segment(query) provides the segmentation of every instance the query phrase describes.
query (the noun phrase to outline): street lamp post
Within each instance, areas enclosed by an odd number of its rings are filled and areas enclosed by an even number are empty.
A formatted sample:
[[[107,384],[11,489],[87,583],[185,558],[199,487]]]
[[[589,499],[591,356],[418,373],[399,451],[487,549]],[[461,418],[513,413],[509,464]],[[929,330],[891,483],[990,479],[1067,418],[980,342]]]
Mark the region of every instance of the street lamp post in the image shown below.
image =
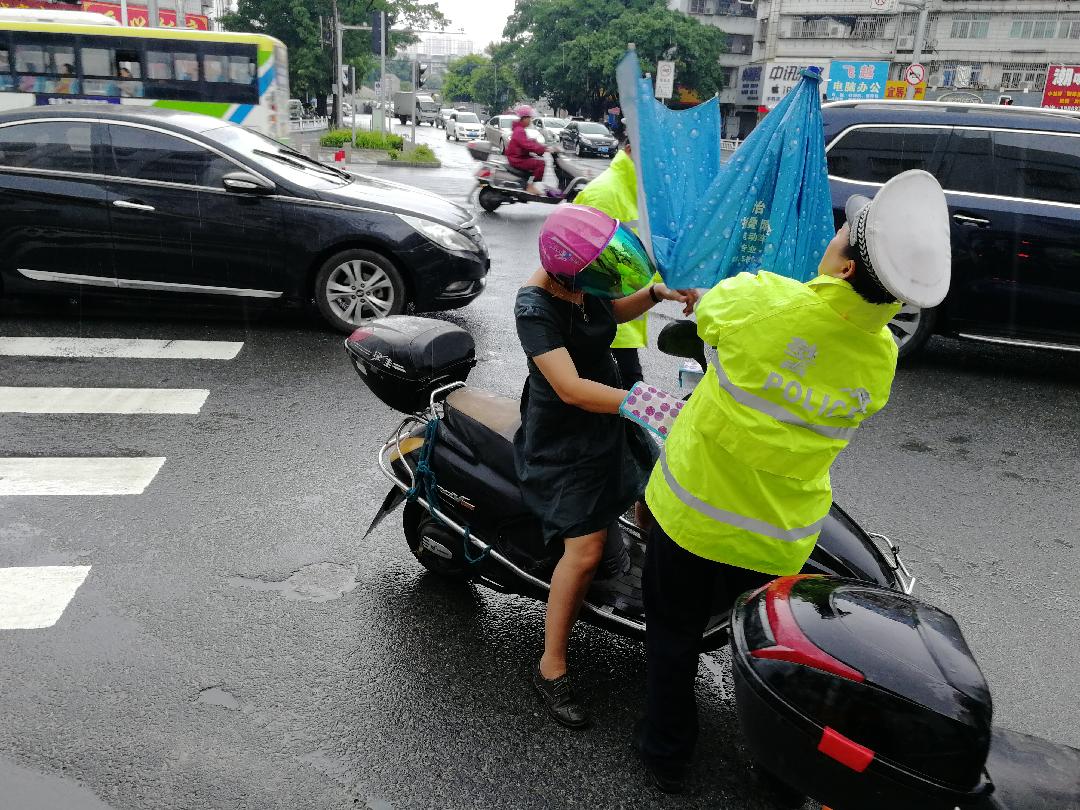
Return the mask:
[[[919,12],[915,26],[912,59],[912,63],[916,64],[920,63],[925,42],[925,31],[928,18],[929,8],[928,0],[899,0],[899,5],[906,7],[917,8]],[[908,82],[904,98],[914,98],[916,90],[915,86]]]

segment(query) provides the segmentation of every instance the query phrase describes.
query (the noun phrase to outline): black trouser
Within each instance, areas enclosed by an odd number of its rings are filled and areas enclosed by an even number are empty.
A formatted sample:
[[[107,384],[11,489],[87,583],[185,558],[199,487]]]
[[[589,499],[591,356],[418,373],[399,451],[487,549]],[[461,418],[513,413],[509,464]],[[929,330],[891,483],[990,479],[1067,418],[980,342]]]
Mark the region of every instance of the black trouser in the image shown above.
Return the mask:
[[[639,350],[635,348],[612,348],[611,353],[617,365],[621,382],[624,388],[629,389],[636,383],[643,381],[643,374],[639,356]]]
[[[654,522],[648,542],[643,578],[643,590],[646,620],[647,678],[647,707],[643,754],[650,764],[659,769],[681,772],[689,763],[696,743],[698,724],[694,689],[701,638],[716,605],[732,605],[741,593],[768,581],[774,577],[704,559],[680,547]]]

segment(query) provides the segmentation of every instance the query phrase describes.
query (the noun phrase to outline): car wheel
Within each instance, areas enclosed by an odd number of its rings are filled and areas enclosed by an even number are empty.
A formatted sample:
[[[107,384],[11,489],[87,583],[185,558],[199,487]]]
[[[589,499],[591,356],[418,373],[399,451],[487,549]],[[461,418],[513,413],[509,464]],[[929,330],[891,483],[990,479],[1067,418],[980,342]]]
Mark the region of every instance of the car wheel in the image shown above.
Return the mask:
[[[478,195],[478,202],[484,210],[490,213],[494,213],[502,203],[502,199],[500,193],[488,186],[484,186],[480,191]]]
[[[351,332],[367,320],[403,313],[406,305],[407,292],[403,278],[393,264],[380,254],[366,249],[350,249],[336,254],[326,261],[316,276],[314,287],[315,303],[325,320],[340,331]]]
[[[921,309],[909,304],[904,304],[897,316],[889,322],[888,326],[898,346],[899,360],[903,360],[916,354],[923,348],[933,333],[937,317],[937,308]]]

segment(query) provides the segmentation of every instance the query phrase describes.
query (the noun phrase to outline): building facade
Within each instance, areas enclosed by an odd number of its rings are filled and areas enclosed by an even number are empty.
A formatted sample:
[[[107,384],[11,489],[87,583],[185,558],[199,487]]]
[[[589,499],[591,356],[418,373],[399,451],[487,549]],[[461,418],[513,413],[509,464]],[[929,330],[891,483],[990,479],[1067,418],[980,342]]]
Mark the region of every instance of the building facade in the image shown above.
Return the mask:
[[[730,70],[729,82],[721,97],[728,135],[746,134],[756,121],[761,109],[771,108],[798,77],[798,68],[817,64],[830,80],[822,86],[826,96],[843,97],[885,97],[904,92],[905,69],[915,60],[924,67],[925,79],[918,93],[927,99],[949,98],[996,103],[1005,95],[1016,105],[1041,106],[1047,73],[1052,65],[1080,65],[1080,0],[862,0],[670,0],[669,6],[728,32],[733,48],[723,64]],[[920,39],[916,30],[920,7],[925,3],[927,11],[920,55],[915,53]],[[749,54],[744,54],[748,32],[752,40]],[[859,95],[846,95],[853,82]],[[852,65],[865,76],[852,76]],[[746,9],[754,10],[751,23]]]

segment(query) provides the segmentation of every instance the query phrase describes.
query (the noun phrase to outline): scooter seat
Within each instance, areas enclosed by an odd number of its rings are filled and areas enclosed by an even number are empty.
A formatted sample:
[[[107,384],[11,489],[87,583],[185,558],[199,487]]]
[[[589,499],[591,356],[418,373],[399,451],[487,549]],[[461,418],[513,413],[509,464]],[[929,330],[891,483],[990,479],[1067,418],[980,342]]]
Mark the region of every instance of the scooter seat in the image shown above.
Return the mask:
[[[454,391],[445,399],[444,418],[447,428],[485,463],[508,480],[516,480],[512,441],[520,423],[520,405],[518,401],[497,395],[481,389],[465,386]]]

